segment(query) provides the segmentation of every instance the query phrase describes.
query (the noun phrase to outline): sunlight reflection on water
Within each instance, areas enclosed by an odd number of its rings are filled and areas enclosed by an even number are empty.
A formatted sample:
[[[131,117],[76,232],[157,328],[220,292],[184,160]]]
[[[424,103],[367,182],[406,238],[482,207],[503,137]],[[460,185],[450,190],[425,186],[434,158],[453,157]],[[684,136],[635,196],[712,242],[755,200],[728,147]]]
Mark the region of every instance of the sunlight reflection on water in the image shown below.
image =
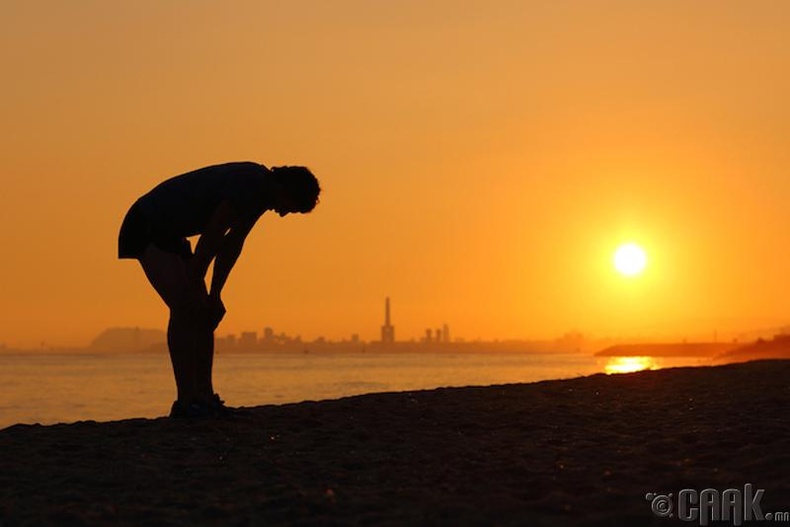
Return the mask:
[[[684,356],[672,357],[648,356],[615,356],[608,357],[602,365],[603,372],[607,374],[616,374],[629,373],[641,371],[681,367],[689,367],[708,366],[712,365],[712,359],[704,357],[688,357]]]
[[[645,356],[621,356],[609,358],[605,366],[604,370],[606,374],[628,373],[652,369],[658,369],[659,365],[653,357]]]

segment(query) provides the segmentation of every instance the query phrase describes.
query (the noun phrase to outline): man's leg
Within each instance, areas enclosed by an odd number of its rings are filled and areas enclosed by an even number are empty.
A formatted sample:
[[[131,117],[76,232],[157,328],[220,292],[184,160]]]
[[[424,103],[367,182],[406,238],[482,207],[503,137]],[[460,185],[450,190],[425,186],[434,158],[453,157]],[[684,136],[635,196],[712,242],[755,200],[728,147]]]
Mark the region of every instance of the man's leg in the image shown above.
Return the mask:
[[[178,400],[187,404],[198,400],[200,396],[197,384],[197,366],[195,358],[196,337],[194,313],[189,304],[188,286],[185,260],[180,255],[164,251],[150,243],[139,260],[149,281],[168,307],[170,312],[167,334],[168,346],[177,388]]]
[[[195,352],[196,386],[198,396],[201,401],[212,401],[214,394],[212,379],[212,375],[214,348],[214,331],[209,327],[198,327],[196,333]]]
[[[195,351],[196,343],[194,327],[188,313],[181,313],[171,310],[167,333],[168,347],[177,387],[177,401],[187,404],[200,400],[199,392],[197,384],[197,365],[195,359]]]
[[[194,336],[195,380],[197,397],[202,402],[212,402],[214,395],[212,377],[214,346],[214,330],[207,315],[195,321]],[[208,298],[208,292],[204,287],[204,292]]]

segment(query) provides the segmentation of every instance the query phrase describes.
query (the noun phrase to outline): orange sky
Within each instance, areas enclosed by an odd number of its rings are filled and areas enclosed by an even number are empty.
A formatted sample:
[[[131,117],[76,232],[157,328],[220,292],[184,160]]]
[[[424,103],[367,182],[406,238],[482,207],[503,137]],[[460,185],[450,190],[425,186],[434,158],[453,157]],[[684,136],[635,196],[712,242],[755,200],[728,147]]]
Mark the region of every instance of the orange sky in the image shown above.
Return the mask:
[[[420,336],[425,328],[448,323],[454,336],[470,338],[551,337],[573,329],[596,336],[701,335],[789,321],[790,176],[790,4],[783,1],[472,1],[374,1],[362,0],[221,3],[198,1],[4,1],[0,18],[0,145],[4,203],[0,211],[0,341],[12,346],[83,345],[107,326],[165,327],[167,313],[135,262],[116,260],[116,232],[130,203],[163,179],[204,165],[233,160],[309,165],[323,183],[323,200],[311,216],[282,218],[265,215],[251,235],[224,294],[229,313],[218,334],[267,327],[308,337],[377,339],[386,294],[391,296],[398,339]],[[651,258],[647,272],[636,280],[616,276],[609,261],[618,242],[641,242]]]

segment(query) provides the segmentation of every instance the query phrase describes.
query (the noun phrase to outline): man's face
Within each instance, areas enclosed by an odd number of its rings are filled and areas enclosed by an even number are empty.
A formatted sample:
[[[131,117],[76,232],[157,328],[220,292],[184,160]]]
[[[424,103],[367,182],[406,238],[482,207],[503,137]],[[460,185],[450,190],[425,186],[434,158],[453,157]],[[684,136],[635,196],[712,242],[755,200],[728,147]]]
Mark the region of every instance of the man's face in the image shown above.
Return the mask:
[[[276,213],[283,217],[290,213],[294,212],[298,212],[296,205],[292,199],[288,196],[284,194],[280,193],[277,197],[276,203],[274,209]]]

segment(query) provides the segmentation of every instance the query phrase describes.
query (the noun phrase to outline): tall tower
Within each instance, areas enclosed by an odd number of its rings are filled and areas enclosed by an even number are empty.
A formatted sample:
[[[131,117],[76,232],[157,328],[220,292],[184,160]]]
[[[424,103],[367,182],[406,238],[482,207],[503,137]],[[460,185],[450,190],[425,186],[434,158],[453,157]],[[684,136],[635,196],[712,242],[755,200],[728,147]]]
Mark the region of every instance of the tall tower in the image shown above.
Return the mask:
[[[386,296],[385,303],[385,322],[381,329],[381,342],[385,344],[390,344],[394,342],[394,328],[391,324],[390,319],[390,298]]]

